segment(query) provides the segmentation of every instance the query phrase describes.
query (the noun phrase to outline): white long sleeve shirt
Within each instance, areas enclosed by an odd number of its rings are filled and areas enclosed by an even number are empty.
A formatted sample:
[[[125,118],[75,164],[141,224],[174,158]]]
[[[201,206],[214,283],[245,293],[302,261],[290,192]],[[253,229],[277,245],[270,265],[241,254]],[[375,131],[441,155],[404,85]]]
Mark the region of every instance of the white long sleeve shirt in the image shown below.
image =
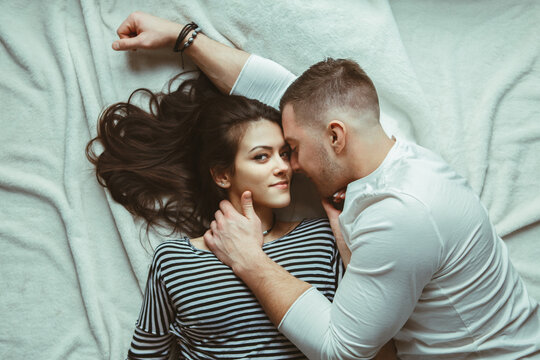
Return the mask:
[[[282,320],[279,329],[311,359],[368,359],[374,356],[382,345],[393,337],[400,359],[456,359],[467,358],[490,359],[540,359],[540,311],[537,303],[528,296],[525,286],[509,259],[506,247],[489,220],[487,212],[464,179],[457,174],[437,155],[413,143],[398,140],[382,163],[372,174],[348,184],[343,212],[339,219],[344,237],[352,253],[351,261],[336,293],[334,303],[330,302],[314,288],[309,289],[295,301]],[[244,67],[231,92],[260,100],[276,108],[280,98],[295,76],[274,62],[252,55]]]

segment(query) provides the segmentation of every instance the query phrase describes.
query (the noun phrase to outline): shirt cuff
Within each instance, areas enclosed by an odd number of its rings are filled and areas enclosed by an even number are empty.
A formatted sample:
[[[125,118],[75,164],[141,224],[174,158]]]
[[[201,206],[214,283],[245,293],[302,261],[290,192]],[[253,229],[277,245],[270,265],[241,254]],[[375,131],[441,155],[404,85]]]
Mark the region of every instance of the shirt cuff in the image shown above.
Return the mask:
[[[330,328],[330,318],[331,304],[328,299],[313,287],[311,287],[302,294],[293,304],[289,309],[279,324],[278,329],[310,359],[319,359],[325,343],[325,338]]]
[[[296,78],[296,76],[279,64],[273,61],[254,54],[251,54],[242,69],[230,92],[230,95],[240,95],[248,98],[255,99],[279,110],[279,104],[282,96],[289,86]]]

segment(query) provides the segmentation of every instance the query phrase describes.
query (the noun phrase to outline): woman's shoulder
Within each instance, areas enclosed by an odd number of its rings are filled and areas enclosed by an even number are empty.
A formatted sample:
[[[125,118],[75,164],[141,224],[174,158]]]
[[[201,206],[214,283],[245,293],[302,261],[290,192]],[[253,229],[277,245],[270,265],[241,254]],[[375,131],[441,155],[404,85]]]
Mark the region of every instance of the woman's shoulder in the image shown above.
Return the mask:
[[[189,240],[187,237],[183,237],[175,239],[169,239],[162,242],[155,248],[154,255],[154,259],[163,258],[168,258],[174,256],[181,256],[188,255],[191,251]]]
[[[190,242],[192,246],[193,247],[199,250],[210,251],[206,245],[204,240],[202,236],[200,237],[198,237],[190,239],[186,239],[186,240],[188,243]]]

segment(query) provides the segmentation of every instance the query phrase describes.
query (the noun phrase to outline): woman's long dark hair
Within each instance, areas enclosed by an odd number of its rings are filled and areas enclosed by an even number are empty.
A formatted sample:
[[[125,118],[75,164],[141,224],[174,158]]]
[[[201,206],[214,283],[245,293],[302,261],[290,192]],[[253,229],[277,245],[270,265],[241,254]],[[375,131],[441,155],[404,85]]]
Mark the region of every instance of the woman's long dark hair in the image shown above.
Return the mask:
[[[131,94],[128,101],[114,104],[103,111],[98,121],[98,135],[88,143],[86,150],[87,158],[95,165],[98,182],[110,191],[111,197],[133,214],[144,219],[147,224],[147,230],[153,227],[164,227],[193,237],[202,235],[208,227],[221,200],[226,199],[226,192],[215,184],[210,171],[234,171],[234,161],[239,143],[249,122],[265,119],[280,124],[280,115],[276,110],[257,101],[238,96],[221,95],[204,74],[200,74],[198,78],[182,81],[176,90],[171,91],[171,87],[178,77],[171,79],[167,93],[154,93],[147,89],[138,89]],[[135,94],[147,95],[149,99],[149,112],[133,104]],[[105,150],[97,156],[94,147],[97,141]]]

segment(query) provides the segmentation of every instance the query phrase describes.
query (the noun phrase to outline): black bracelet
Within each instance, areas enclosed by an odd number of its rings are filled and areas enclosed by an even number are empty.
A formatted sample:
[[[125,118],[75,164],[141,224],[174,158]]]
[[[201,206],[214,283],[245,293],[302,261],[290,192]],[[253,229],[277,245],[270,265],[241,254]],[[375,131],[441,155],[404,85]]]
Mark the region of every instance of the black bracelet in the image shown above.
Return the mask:
[[[190,22],[184,26],[180,32],[173,49],[174,52],[179,52],[183,50],[183,46],[182,48],[181,46],[183,40],[188,34],[191,30],[198,28],[197,24],[193,22]]]
[[[200,31],[201,31],[199,27],[197,27],[192,33],[190,38],[185,42],[183,46],[180,50],[181,53],[188,47],[192,44],[194,40],[197,36]]]
[[[188,48],[193,42],[196,37],[201,30],[196,23],[192,22],[187,24],[182,28],[174,46],[173,51],[180,52],[181,56],[182,64],[182,69],[184,69],[184,63],[183,54],[184,50]],[[189,39],[181,46],[183,39],[188,35],[191,30],[194,30]]]

